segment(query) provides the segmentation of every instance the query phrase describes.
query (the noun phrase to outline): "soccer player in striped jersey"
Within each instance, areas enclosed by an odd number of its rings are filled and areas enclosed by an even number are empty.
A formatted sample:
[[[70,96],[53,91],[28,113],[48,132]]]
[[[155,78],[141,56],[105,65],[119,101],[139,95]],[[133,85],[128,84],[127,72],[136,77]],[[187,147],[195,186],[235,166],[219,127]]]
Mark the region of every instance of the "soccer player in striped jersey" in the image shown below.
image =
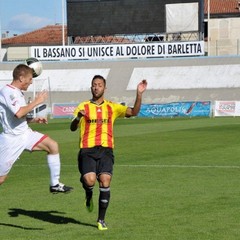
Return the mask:
[[[58,143],[46,135],[32,130],[27,123],[47,123],[47,118],[44,117],[28,118],[28,114],[37,106],[45,101],[48,95],[46,91],[38,93],[33,101],[27,104],[24,97],[23,91],[26,91],[32,83],[33,74],[33,70],[24,64],[18,64],[13,71],[13,81],[5,86],[0,91],[0,123],[2,126],[3,131],[0,135],[0,185],[5,181],[14,163],[18,160],[21,153],[25,150],[30,152],[35,151],[45,151],[47,154],[47,160],[50,172],[50,186],[49,188],[51,193],[66,193],[73,189],[59,182],[60,174],[60,158],[59,154]]]
[[[113,127],[115,119],[119,117],[127,117],[136,116],[139,112],[141,105],[143,92],[147,89],[147,81],[143,80],[138,84],[137,89],[136,99],[133,107],[131,108],[118,103],[116,103],[109,101],[104,98],[104,94],[106,87],[106,80],[101,75],[95,75],[92,80],[91,87],[92,99],[81,103],[77,106],[74,112],[74,118],[71,123],[70,128],[71,131],[76,131],[79,126],[80,132],[80,150],[78,156],[78,166],[81,177],[80,180],[85,191],[86,200],[85,204],[88,211],[91,212],[93,209],[93,202],[92,198],[94,185],[98,180],[100,193],[99,196],[97,225],[99,230],[108,230],[105,221],[105,215],[109,204],[110,196],[110,185],[112,177],[114,159],[113,150],[114,146]]]

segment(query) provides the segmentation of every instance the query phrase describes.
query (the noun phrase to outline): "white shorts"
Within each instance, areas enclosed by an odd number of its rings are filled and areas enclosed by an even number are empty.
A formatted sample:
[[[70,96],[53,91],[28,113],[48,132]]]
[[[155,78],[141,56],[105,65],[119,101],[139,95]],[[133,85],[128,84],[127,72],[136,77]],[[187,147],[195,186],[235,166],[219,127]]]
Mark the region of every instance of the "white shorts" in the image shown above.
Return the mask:
[[[0,135],[0,176],[4,176],[8,174],[12,167],[19,157],[24,150],[32,151],[33,148],[39,143],[45,139],[48,136],[41,133],[34,131],[30,128],[29,128],[22,134],[18,135],[14,135],[2,133]]]

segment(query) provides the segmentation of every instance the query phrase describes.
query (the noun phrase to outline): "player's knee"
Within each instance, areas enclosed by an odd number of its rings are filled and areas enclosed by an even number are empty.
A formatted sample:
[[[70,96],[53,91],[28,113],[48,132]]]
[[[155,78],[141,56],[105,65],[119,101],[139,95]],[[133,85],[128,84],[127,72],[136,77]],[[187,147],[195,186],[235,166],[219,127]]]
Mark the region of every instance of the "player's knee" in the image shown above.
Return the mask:
[[[101,187],[106,187],[104,188],[110,187],[111,179],[111,175],[107,174],[101,174],[100,176],[99,174],[98,180]]]
[[[54,140],[49,137],[46,138],[36,146],[33,150],[43,150],[47,152],[49,153],[47,154],[53,154],[51,155],[58,154],[59,152],[59,150],[58,143]]]
[[[94,186],[96,181],[96,178],[89,178],[85,180],[86,185],[90,186]]]
[[[94,174],[88,174],[84,176],[83,179],[84,183],[88,186],[94,186],[96,181],[96,175]]]
[[[49,145],[49,153],[51,154],[55,154],[59,153],[59,147],[57,142],[51,139],[51,141]]]

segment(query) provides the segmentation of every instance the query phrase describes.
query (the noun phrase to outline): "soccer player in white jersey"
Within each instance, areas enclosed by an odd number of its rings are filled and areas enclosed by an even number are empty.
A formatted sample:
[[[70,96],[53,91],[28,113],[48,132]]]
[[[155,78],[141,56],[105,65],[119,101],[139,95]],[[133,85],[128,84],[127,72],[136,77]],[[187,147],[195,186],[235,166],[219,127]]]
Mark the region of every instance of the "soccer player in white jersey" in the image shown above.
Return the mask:
[[[28,125],[28,123],[47,123],[47,118],[43,117],[29,118],[27,114],[33,110],[37,106],[45,101],[48,96],[47,91],[39,92],[31,102],[27,104],[22,91],[26,91],[31,83],[32,85],[33,71],[26,65],[18,64],[13,71],[13,81],[9,84],[3,87],[0,91],[0,121],[3,130],[0,136],[0,185],[5,181],[13,165],[19,158],[19,157],[24,150],[31,151],[45,151],[47,154],[47,160],[50,172],[50,193],[66,193],[71,191],[73,187],[69,187],[59,182],[60,174],[60,159],[58,143],[46,135],[32,130]]]

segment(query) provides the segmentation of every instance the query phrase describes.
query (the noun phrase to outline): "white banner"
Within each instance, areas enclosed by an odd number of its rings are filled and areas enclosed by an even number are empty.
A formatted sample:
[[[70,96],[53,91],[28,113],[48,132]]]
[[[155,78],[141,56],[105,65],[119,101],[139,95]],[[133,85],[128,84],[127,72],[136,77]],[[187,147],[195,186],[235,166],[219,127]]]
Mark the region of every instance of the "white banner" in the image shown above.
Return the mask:
[[[136,58],[159,57],[166,57],[189,56],[197,56],[204,55],[204,41],[197,41],[195,42],[182,42],[160,43],[150,43],[128,44],[113,44],[95,45],[53,46],[36,46],[30,47],[31,56],[39,59],[40,60],[94,60],[107,59],[130,58]]]
[[[167,4],[165,5],[166,9],[166,25],[167,31],[168,33],[181,32],[194,31],[198,31],[199,27],[198,19],[199,17],[199,12],[198,3],[179,3],[177,4]]]
[[[240,102],[238,101],[215,101],[214,112],[214,116],[240,116]]]

